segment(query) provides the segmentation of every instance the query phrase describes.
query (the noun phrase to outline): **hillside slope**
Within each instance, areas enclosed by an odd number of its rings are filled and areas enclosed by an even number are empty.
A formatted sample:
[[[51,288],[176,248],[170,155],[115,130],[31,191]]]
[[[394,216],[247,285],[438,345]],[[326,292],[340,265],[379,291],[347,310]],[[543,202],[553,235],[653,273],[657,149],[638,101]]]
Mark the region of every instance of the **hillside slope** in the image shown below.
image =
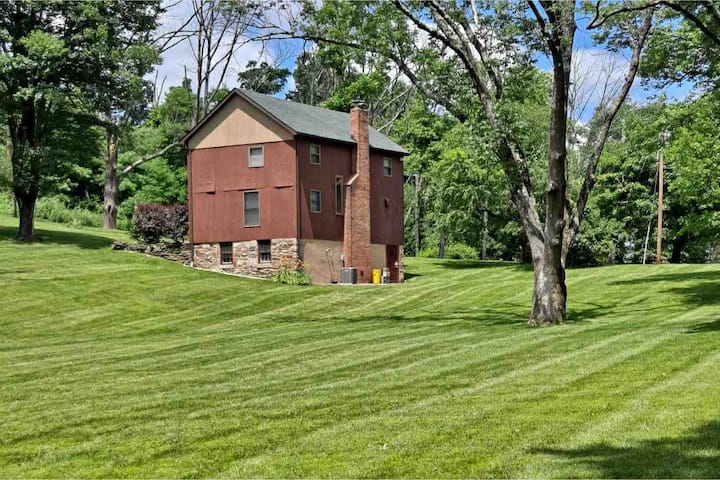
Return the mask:
[[[521,265],[408,259],[406,284],[370,287],[292,287],[198,271],[159,259],[108,249],[112,233],[38,223],[41,242],[30,246],[11,243],[13,219],[0,216],[0,477],[705,477],[718,477],[720,469],[720,267],[713,265],[620,266],[569,271],[569,325],[535,330],[524,327],[531,291],[532,273]]]

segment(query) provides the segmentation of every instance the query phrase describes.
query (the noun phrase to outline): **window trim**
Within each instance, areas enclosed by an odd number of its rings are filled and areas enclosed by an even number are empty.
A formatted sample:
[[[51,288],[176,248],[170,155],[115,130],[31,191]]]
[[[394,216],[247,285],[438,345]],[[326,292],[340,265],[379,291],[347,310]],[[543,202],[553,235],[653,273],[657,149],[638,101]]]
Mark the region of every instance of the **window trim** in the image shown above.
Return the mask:
[[[271,240],[263,239],[265,240],[257,240],[257,258],[259,264],[268,264],[272,263],[272,244]],[[267,245],[268,249],[268,256],[269,254],[268,260],[263,260],[262,258],[261,245],[261,241],[263,245]]]
[[[260,227],[260,199],[259,190],[248,190],[243,192],[243,227],[245,228]],[[250,193],[257,193],[257,202],[258,220],[258,224],[247,224],[247,218],[246,211],[247,213],[246,202],[246,196]]]
[[[335,197],[335,211],[336,215],[344,215],[344,201],[345,197],[344,178],[342,175],[335,175],[335,187],[334,191]],[[338,190],[338,185],[341,188]],[[340,193],[338,197],[338,195],[338,191]]]
[[[383,172],[385,177],[392,177],[392,169],[393,171],[392,162],[392,158],[390,157],[383,157]],[[387,171],[388,167],[390,172],[388,175]],[[388,165],[386,167],[386,163],[387,161]]]
[[[309,207],[311,213],[319,214],[322,210],[322,199],[321,190],[311,189],[310,192],[310,199],[309,197],[310,203]],[[313,210],[313,198],[312,200],[313,193],[317,193],[318,195],[318,209],[317,211]]]
[[[229,264],[231,267],[234,263],[234,253],[233,242],[219,242],[220,254],[220,265],[223,266],[228,266]],[[228,246],[229,244],[230,250],[230,261],[228,262],[223,261],[223,246]]]
[[[248,146],[248,168],[260,168],[264,167],[264,145],[250,145],[252,146]],[[251,162],[252,155],[251,154],[251,150],[255,148],[260,148],[261,150],[261,156],[262,164],[258,165],[252,165]]]
[[[311,143],[309,145],[309,161],[310,165],[318,166],[321,165],[321,144]],[[313,162],[313,155],[312,150],[314,146],[316,146],[318,151],[317,153],[317,157],[318,159],[317,163]]]

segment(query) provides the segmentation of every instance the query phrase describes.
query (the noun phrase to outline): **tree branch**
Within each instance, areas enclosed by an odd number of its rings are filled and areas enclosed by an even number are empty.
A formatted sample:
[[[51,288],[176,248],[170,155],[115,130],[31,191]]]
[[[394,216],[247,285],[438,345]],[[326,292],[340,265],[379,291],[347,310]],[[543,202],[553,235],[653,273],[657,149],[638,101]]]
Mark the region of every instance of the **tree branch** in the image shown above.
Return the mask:
[[[123,168],[121,172],[118,173],[118,177],[121,177],[131,172],[136,168],[141,165],[147,162],[163,155],[172,149],[176,147],[181,146],[181,142],[173,142],[160,150],[148,155],[144,156],[127,166]]]
[[[577,199],[576,205],[567,226],[563,241],[564,255],[566,255],[572,241],[578,233],[590,193],[596,182],[596,171],[613,121],[623,103],[628,95],[636,76],[640,61],[641,53],[651,27],[654,13],[654,7],[646,13],[639,29],[626,75],[621,89],[609,106],[602,111],[599,130],[593,144],[591,157],[588,163],[583,183]]]

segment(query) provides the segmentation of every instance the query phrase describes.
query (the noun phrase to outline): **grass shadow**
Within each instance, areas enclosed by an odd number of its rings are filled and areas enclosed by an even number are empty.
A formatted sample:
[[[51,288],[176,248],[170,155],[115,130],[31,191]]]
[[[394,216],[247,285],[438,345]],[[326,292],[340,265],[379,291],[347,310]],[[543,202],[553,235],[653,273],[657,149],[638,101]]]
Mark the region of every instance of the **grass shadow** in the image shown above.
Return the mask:
[[[98,249],[109,248],[113,242],[112,238],[97,235],[80,231],[63,231],[40,229],[35,229],[36,238],[35,243],[69,245],[76,246],[83,249]],[[17,231],[17,227],[4,226],[0,226],[0,241],[15,241]]]
[[[593,470],[592,475],[601,478],[717,478],[720,471],[720,421],[711,421],[688,433],[679,438],[661,438],[642,441],[635,446],[621,447],[600,443],[584,447],[568,449],[557,448],[537,449],[531,452],[556,456],[575,463],[583,464]]]

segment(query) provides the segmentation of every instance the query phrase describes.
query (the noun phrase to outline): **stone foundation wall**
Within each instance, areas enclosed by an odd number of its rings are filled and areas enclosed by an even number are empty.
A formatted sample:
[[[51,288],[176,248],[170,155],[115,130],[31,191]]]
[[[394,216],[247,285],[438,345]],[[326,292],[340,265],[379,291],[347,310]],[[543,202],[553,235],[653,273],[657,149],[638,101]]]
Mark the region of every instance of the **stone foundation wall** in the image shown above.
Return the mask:
[[[278,239],[271,239],[271,262],[259,262],[258,242],[254,240],[233,242],[233,263],[225,265],[220,264],[220,243],[194,244],[194,266],[198,268],[236,274],[267,278],[272,277],[283,263],[295,266],[299,258],[298,249],[298,241],[294,238],[282,238]]]

